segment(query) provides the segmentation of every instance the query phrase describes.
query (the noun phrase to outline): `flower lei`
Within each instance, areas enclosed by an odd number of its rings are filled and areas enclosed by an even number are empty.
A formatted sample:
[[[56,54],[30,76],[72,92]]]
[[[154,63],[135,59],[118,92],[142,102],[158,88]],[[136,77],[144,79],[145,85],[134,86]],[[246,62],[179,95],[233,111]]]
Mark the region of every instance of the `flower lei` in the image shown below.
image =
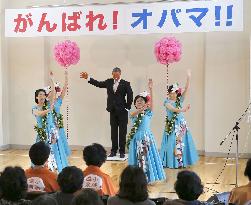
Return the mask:
[[[38,124],[34,126],[34,130],[37,132],[39,139],[39,141],[43,141],[46,142],[47,140],[46,126],[47,124],[47,114],[42,117],[42,127],[39,127]],[[63,115],[61,114],[58,115],[55,110],[55,108],[52,112],[54,118],[57,126],[58,128],[62,128],[64,127],[63,124]],[[48,105],[46,104],[44,104],[42,108],[42,110],[46,110],[48,109]]]
[[[62,128],[64,128],[63,121],[63,115],[61,114],[57,114],[55,110],[55,108],[52,113],[55,120],[56,124],[59,129]]]
[[[165,123],[166,121],[165,128],[165,132],[169,135],[171,134],[174,128],[175,124],[175,122],[179,113],[174,112],[173,116],[170,121],[168,118],[168,116],[166,116],[166,118]],[[177,108],[180,108],[181,106],[181,96],[179,96],[176,101],[175,103]]]
[[[143,118],[145,114],[143,113],[139,113],[136,120],[135,121],[131,130],[130,133],[129,133],[127,138],[128,138],[126,143],[126,147],[129,148],[130,143],[138,129],[142,121],[142,117]]]
[[[40,141],[46,142],[47,140],[46,126],[47,124],[47,114],[43,116],[42,117],[42,127],[39,127],[38,124],[34,126],[34,130],[37,132],[39,140]],[[42,110],[44,110],[48,109],[48,105],[46,104],[44,104],[42,108]]]

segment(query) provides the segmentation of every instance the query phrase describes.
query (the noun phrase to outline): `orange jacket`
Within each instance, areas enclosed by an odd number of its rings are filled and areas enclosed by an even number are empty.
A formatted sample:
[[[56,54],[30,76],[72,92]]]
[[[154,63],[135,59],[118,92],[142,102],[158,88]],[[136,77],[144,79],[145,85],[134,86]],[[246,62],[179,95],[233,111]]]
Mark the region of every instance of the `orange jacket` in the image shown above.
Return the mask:
[[[57,174],[51,171],[47,168],[45,167],[41,167],[43,168],[30,168],[25,171],[26,176],[27,178],[28,188],[28,192],[37,192],[35,191],[42,192],[55,192],[59,190],[60,189],[58,184],[57,181]]]
[[[251,183],[250,181],[247,185],[241,186],[233,189],[230,194],[229,201],[231,203],[233,203],[237,205],[243,205],[247,202],[251,200]]]
[[[102,172],[100,168],[96,166],[89,166],[83,171],[84,177],[83,189],[84,188],[91,188],[95,190],[100,194],[98,195],[105,195],[114,196],[117,192],[116,188],[115,188],[109,175],[108,175],[103,172]]]

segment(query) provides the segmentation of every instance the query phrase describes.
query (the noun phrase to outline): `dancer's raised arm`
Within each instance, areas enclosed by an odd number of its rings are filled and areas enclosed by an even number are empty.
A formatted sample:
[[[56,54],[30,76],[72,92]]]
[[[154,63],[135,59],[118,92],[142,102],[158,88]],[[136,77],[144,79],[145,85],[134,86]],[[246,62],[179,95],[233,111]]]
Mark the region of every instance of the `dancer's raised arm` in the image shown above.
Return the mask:
[[[50,71],[49,75],[50,79],[51,94],[49,95],[49,99],[48,99],[50,103],[51,107],[54,103],[54,102],[56,95],[55,87],[54,80],[53,72]]]
[[[191,70],[187,70],[187,78],[185,88],[182,94],[182,96],[184,99],[190,87],[191,72]]]
[[[148,103],[149,108],[152,110],[153,110],[153,93],[152,89],[153,87],[153,83],[152,79],[149,79],[148,83],[148,87],[150,95],[150,99]]]
[[[89,83],[97,87],[102,88],[107,88],[107,81],[98,81],[92,78],[90,78],[87,72],[81,72],[80,74],[80,78],[82,78],[88,80]]]
[[[66,69],[65,74],[65,80],[63,88],[60,96],[61,98],[62,99],[63,99],[66,93],[68,85],[68,72]]]

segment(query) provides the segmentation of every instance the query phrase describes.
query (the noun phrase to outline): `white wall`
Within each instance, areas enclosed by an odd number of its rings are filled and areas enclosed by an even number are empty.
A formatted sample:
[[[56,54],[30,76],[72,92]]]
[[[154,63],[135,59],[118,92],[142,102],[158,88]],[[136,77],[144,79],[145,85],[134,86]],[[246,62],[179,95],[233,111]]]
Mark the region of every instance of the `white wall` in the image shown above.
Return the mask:
[[[183,59],[178,63],[171,65],[170,70],[170,83],[178,81],[183,87],[186,79],[185,73],[186,69],[192,69],[192,81],[190,93],[185,103],[191,103],[192,109],[186,115],[187,120],[198,149],[208,152],[226,152],[227,150],[217,146],[224,135],[228,133],[234,122],[248,103],[249,95],[249,39],[251,19],[247,16],[251,8],[250,1],[244,0],[245,31],[233,33],[187,33],[174,35],[183,43]],[[112,68],[116,66],[122,67],[123,77],[131,82],[135,94],[146,89],[147,78],[153,78],[154,84],[154,99],[155,107],[152,128],[158,144],[160,145],[164,126],[165,114],[163,103],[165,96],[165,67],[156,63],[153,53],[153,44],[165,35],[145,35],[94,36],[84,36],[68,38],[77,42],[81,50],[81,62],[70,69],[70,97],[70,145],[86,145],[93,142],[98,142],[106,146],[111,146],[110,138],[109,115],[105,110],[106,104],[106,94],[104,90],[93,87],[79,77],[80,71],[87,71],[99,81],[110,77]],[[8,57],[9,86],[10,128],[10,144],[27,145],[34,143],[35,137],[33,126],[35,121],[31,113],[31,108],[34,103],[34,93],[35,89],[43,87],[49,69],[53,70],[57,79],[63,81],[63,71],[56,63],[53,58],[52,49],[56,42],[67,39],[65,38],[48,37],[44,38],[9,38],[5,40]],[[8,0],[7,8],[24,8],[28,5],[33,5],[33,1]],[[36,1],[36,5],[56,4],[64,1]],[[244,124],[241,131],[242,145],[246,136],[247,130]],[[243,145],[240,152],[248,152],[248,148]],[[67,1],[67,3],[80,3],[80,1]],[[65,114],[66,100],[62,110]],[[245,144],[250,147],[250,139]]]
[[[251,18],[248,14],[251,8],[251,1],[244,1],[244,32],[220,33],[206,33],[205,58],[205,111],[204,115],[205,119],[205,152],[221,152],[226,151],[231,138],[227,141],[223,147],[219,146],[220,139],[225,137],[248,105],[250,97],[249,94],[250,55],[250,46],[248,43],[250,40],[250,28]],[[251,137],[246,135],[248,134],[248,127],[250,132],[250,126],[246,123],[246,119],[244,119],[240,126],[240,144],[241,152],[250,152],[251,148]],[[233,146],[233,151],[235,151],[235,146]]]
[[[244,111],[248,104],[249,98],[248,88],[249,88],[248,56],[249,52],[249,46],[247,43],[249,40],[249,35],[241,35],[238,33],[231,33],[227,35],[217,33],[207,34],[206,41],[207,42],[206,47],[205,80],[205,150],[210,150],[210,152],[219,152],[219,140],[220,135],[223,138],[234,125],[238,118]],[[244,122],[241,126],[240,136],[241,140],[241,147],[243,147],[245,142],[244,138],[247,130]]]
[[[34,105],[34,93],[37,88],[43,86],[44,82],[44,66],[46,62],[44,60],[44,38],[24,38],[20,39],[14,38],[8,41],[8,61],[10,73],[10,116],[11,120],[10,141],[11,144],[31,144],[34,140],[33,126],[35,122],[31,113],[32,106]]]
[[[7,41],[4,36],[4,9],[8,3],[4,0],[0,1],[0,148],[6,148],[6,145],[10,144],[9,143],[9,117],[10,113],[9,106],[9,83],[8,76],[9,78],[8,72],[8,68],[7,49],[8,51],[7,45]]]
[[[0,114],[1,112],[0,117],[0,146],[3,146],[3,136],[2,129],[3,131],[2,116],[2,98],[3,100],[2,93],[2,74],[0,76]],[[2,20],[1,20],[0,21],[0,49],[1,47],[0,52],[0,71],[1,71],[0,73],[2,73],[3,66],[2,59],[3,59],[2,55],[3,55],[2,47],[3,35],[3,24]],[[3,2],[0,2],[0,13],[1,19],[2,19],[2,18],[4,14],[3,15],[4,7]]]

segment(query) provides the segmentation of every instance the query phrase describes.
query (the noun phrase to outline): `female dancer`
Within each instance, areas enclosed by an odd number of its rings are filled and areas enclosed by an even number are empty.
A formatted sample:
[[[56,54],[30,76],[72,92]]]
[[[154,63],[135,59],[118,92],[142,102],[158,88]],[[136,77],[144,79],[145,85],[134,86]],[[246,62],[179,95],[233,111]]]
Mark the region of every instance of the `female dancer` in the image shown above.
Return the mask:
[[[148,85],[150,92],[150,96],[147,96],[146,92],[140,94],[136,96],[134,100],[134,104],[137,110],[130,114],[133,124],[133,126],[130,132],[128,137],[127,146],[129,146],[129,154],[128,165],[134,165],[138,166],[142,168],[147,178],[148,184],[158,180],[164,180],[166,177],[158,151],[154,137],[150,128],[150,122],[152,117],[153,103],[152,85],[152,81],[150,78]]]
[[[58,140],[60,145],[64,148],[65,154],[67,157],[69,156],[71,152],[68,143],[67,138],[65,132],[63,121],[63,116],[60,111],[61,106],[67,90],[68,82],[68,72],[66,69],[65,74],[65,80],[64,85],[62,90],[61,92],[60,84],[58,83],[55,84],[55,91],[56,93],[54,101],[54,108],[53,113],[55,118],[54,119],[56,124],[59,129],[59,138]],[[46,89],[47,95],[48,100],[51,96],[52,95],[51,88],[49,85]]]
[[[198,160],[198,155],[193,141],[192,136],[187,126],[184,116],[183,112],[190,110],[190,105],[183,108],[183,102],[186,95],[189,89],[191,73],[188,70],[187,75],[187,80],[184,92],[181,92],[181,88],[179,88],[177,83],[169,86],[168,89],[168,95],[164,102],[164,105],[166,109],[166,123],[163,135],[160,154],[164,167],[173,168],[180,168],[195,164]]]
[[[48,167],[53,171],[58,171],[60,172],[64,167],[68,166],[68,163],[67,158],[61,144],[58,142],[59,136],[58,132],[59,132],[58,128],[55,122],[55,113],[53,112],[54,108],[55,91],[53,79],[53,74],[51,71],[50,76],[50,81],[52,89],[51,94],[47,102],[46,96],[46,92],[44,89],[40,89],[36,90],[35,95],[35,99],[36,105],[32,107],[32,112],[33,114],[36,118],[37,124],[34,128],[37,133],[36,143],[38,141],[43,141],[49,144],[51,149],[51,153],[49,158],[48,161]]]

